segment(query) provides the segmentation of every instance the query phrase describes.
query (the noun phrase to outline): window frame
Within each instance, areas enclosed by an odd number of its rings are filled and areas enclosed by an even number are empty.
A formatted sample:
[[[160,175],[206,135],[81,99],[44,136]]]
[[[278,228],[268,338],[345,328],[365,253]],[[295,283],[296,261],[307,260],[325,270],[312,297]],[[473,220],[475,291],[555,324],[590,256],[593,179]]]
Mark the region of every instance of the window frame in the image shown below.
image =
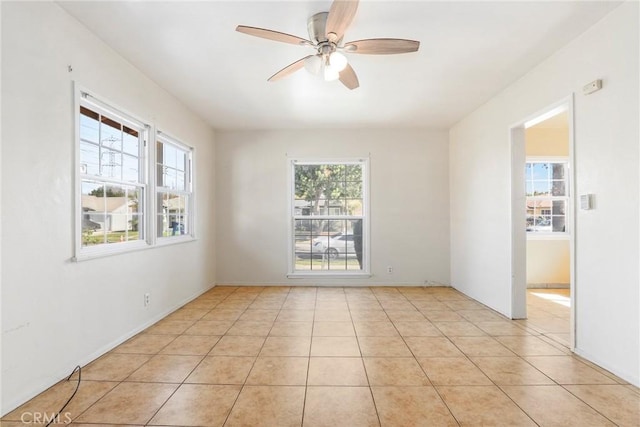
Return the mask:
[[[98,96],[76,84],[74,102],[74,165],[75,191],[74,216],[75,220],[73,261],[80,261],[148,248],[151,244],[150,237],[150,227],[148,214],[150,207],[149,193],[148,148],[152,128],[146,121],[135,116],[103,97]],[[144,233],[143,238],[138,240],[92,246],[82,246],[82,221],[84,215],[82,209],[82,184],[85,179],[107,184],[135,186],[142,188],[143,194],[141,199],[143,207],[140,216],[144,223],[141,229]],[[140,140],[138,161],[139,171],[139,181],[135,183],[127,183],[121,180],[81,173],[80,167],[81,163],[80,108],[84,107],[119,121],[121,125],[126,125],[140,132]]]
[[[153,226],[153,231],[152,233],[154,241],[158,246],[162,246],[196,240],[195,213],[195,187],[194,172],[195,148],[170,135],[160,130],[156,130],[154,141],[154,148],[151,162],[153,163],[153,209],[151,214],[154,218],[152,222]],[[158,172],[157,145],[159,142],[172,145],[177,148],[186,152],[188,157],[187,168],[185,172],[188,190],[182,191],[175,190],[169,191],[169,188],[158,186]],[[158,194],[168,192],[181,193],[188,196],[187,215],[187,220],[190,226],[187,233],[176,236],[158,236],[157,233],[159,225],[160,208],[158,205]]]
[[[527,208],[529,200],[559,200],[565,201],[565,231],[548,231],[542,232],[526,231],[527,240],[568,240],[571,236],[573,224],[572,219],[571,193],[572,189],[571,171],[570,164],[570,158],[566,156],[527,156],[525,160],[525,167],[530,163],[560,163],[564,164],[565,172],[565,196],[527,196],[526,185],[530,178],[525,175],[525,209]]]
[[[370,181],[370,161],[369,157],[347,158],[303,158],[298,157],[294,158],[287,158],[287,181],[288,185],[287,212],[288,236],[287,240],[288,268],[286,277],[291,279],[302,278],[350,278],[359,279],[371,277],[370,260],[370,207],[369,203]],[[362,230],[363,236],[362,247],[363,251],[362,258],[363,268],[359,270],[295,270],[295,263],[295,223],[296,219],[312,219],[325,220],[337,219],[341,220],[362,219]],[[356,217],[344,215],[340,216],[332,215],[303,215],[295,213],[295,165],[323,165],[325,164],[357,164],[362,166],[362,215]]]
[[[181,140],[159,130],[149,121],[142,119],[122,108],[107,98],[88,90],[74,81],[73,123],[74,145],[73,168],[74,187],[73,221],[74,227],[72,239],[73,243],[73,254],[70,261],[78,262],[157,247],[188,242],[196,240],[196,181],[195,176],[196,148],[185,143]],[[81,115],[80,110],[81,106],[105,115],[139,132],[140,137],[138,162],[139,172],[139,181],[135,183],[126,182],[112,178],[81,173],[81,137],[80,133]],[[103,244],[92,246],[83,246],[82,224],[84,215],[82,203],[82,185],[84,179],[101,183],[141,188],[143,193],[141,198],[142,208],[140,217],[143,224],[140,230],[144,233],[143,238],[138,240]],[[158,140],[162,140],[180,148],[189,154],[189,169],[187,175],[189,182],[189,206],[188,216],[191,226],[188,233],[178,236],[157,237],[158,215],[157,196],[159,188],[157,185],[156,146]]]

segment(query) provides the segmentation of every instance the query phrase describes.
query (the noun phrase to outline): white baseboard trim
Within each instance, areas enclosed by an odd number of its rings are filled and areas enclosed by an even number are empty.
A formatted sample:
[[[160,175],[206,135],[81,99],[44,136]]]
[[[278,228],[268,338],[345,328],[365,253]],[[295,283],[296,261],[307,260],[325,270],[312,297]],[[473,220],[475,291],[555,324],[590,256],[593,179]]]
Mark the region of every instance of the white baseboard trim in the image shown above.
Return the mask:
[[[634,377],[631,373],[618,370],[618,369],[611,366],[607,363],[577,347],[574,349],[574,353],[583,358],[608,371],[623,380],[628,382],[636,387],[640,387],[640,377]]]
[[[570,284],[568,283],[528,283],[527,286],[528,289],[570,289]]]
[[[242,287],[255,286],[274,287],[278,286],[285,287],[343,287],[347,288],[352,287],[356,288],[359,287],[451,287],[451,285],[428,281],[427,283],[423,282],[408,282],[396,283],[388,282],[360,283],[350,283],[346,281],[333,282],[329,283],[318,280],[313,282],[298,282],[294,283],[280,282],[263,282],[259,283],[255,282],[232,282],[216,283],[216,286],[235,286]]]

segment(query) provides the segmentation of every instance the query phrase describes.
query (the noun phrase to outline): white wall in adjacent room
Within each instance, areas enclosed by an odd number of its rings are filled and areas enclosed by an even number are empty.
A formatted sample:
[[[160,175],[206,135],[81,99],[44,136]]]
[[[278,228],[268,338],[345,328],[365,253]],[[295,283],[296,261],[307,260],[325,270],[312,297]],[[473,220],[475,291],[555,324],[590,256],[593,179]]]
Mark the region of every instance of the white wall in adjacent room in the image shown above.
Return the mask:
[[[230,131],[216,133],[217,266],[217,284],[267,283],[272,284],[313,284],[322,283],[338,285],[391,284],[423,284],[427,281],[449,284],[448,142],[446,132],[414,130],[332,130],[284,131]],[[359,158],[370,157],[371,241],[371,277],[366,279],[287,279],[288,258],[288,193],[287,176],[288,158]],[[387,274],[387,266],[393,266],[393,274]]]
[[[6,413],[69,374],[76,365],[84,364],[214,284],[215,262],[213,235],[214,169],[214,134],[210,127],[108,47],[53,2],[2,2],[2,9],[2,231],[2,379],[3,399],[0,412]],[[74,120],[73,81],[195,147],[197,151],[197,241],[72,263],[74,235]],[[151,306],[144,308],[143,294],[151,293]]]
[[[511,298],[510,127],[531,117],[574,93],[575,159],[575,179],[576,195],[594,193],[596,202],[594,210],[578,210],[576,216],[576,352],[635,384],[640,385],[639,250],[639,91],[639,45],[638,2],[626,2],[570,43],[453,127],[450,131],[451,241],[451,278],[453,286],[502,313],[510,316]],[[582,86],[596,79],[603,79],[603,89],[590,95],[582,95]],[[480,203],[487,209],[477,210]]]

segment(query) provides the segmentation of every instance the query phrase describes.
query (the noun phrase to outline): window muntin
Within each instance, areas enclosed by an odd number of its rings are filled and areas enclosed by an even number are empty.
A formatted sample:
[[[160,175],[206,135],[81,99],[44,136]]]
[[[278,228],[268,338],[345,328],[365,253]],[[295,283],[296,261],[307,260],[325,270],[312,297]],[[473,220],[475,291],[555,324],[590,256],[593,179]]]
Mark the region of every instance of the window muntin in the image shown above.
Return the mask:
[[[568,189],[568,161],[547,161],[541,160],[539,161],[527,161],[525,168],[527,224],[526,229],[528,233],[545,233],[554,234],[567,232],[567,210],[569,198]]]
[[[192,205],[193,201],[191,177],[192,149],[164,135],[159,135],[156,144],[156,175],[157,237],[162,238],[189,235],[193,235],[192,218]]]
[[[293,248],[292,273],[364,272],[369,268],[366,264],[366,237],[363,232],[366,219],[365,210],[365,161],[339,162],[312,162],[292,161],[292,206]]]
[[[141,123],[135,123],[127,119],[123,119],[116,110],[96,105],[83,98],[79,107],[79,166],[80,188],[80,231],[79,242],[80,250],[114,245],[135,241],[145,241],[144,224],[146,182],[144,178],[143,146],[147,128]]]

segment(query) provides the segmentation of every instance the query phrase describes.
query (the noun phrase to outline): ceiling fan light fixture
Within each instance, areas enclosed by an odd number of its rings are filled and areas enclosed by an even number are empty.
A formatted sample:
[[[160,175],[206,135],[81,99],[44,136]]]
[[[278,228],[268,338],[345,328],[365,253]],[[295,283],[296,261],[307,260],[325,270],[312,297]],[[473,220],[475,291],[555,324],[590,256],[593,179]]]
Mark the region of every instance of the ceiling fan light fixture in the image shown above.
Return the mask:
[[[304,61],[304,66],[305,68],[310,74],[315,75],[319,75],[322,67],[322,60],[320,56],[318,55],[314,55],[309,57]]]
[[[348,63],[346,56],[339,52],[335,51],[334,52],[330,54],[329,60],[330,66],[339,72],[345,69]]]
[[[325,65],[324,68],[323,72],[323,76],[325,81],[333,81],[338,80],[339,76],[339,71],[335,68],[329,65]]]

